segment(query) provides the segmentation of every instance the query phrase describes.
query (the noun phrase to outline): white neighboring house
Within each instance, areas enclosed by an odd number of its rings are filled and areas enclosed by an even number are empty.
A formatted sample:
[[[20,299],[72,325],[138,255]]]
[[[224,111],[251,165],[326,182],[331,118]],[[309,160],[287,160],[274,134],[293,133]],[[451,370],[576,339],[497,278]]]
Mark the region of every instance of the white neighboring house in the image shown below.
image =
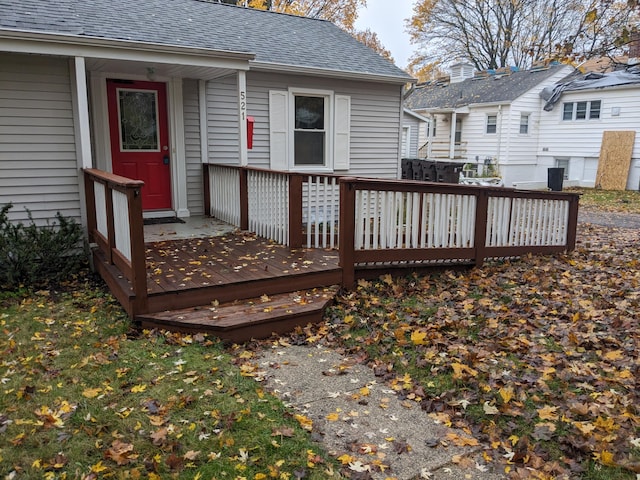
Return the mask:
[[[556,85],[551,98],[541,113],[538,152],[538,167],[534,181],[546,183],[546,172],[548,167],[563,167],[565,171],[565,185],[593,187],[595,183],[602,140],[604,131],[636,131],[635,141],[626,189],[631,190],[640,190],[640,68],[636,67],[607,73],[589,73],[574,77],[568,81]]]
[[[539,94],[546,86],[552,86],[572,72],[573,68],[566,65],[554,64],[525,71],[509,68],[473,73],[473,67],[465,62],[453,65],[450,80],[438,80],[417,86],[406,96],[405,107],[429,119],[426,143],[419,148],[419,157],[477,164],[481,171],[488,165],[494,166],[502,177],[504,185],[509,187],[516,183],[536,178],[538,170],[537,152],[541,114],[544,103]]]
[[[143,2],[120,0],[64,1],[34,0],[2,0],[0,8],[0,205],[12,202],[11,221],[27,220],[26,207],[40,225],[55,218],[56,212],[84,222],[83,168],[95,168],[146,182],[141,192],[144,216],[195,216],[204,214],[203,163],[216,163],[292,171],[392,178],[398,178],[401,143],[402,99],[405,84],[414,81],[409,75],[330,22],[197,0],[147,0]]]

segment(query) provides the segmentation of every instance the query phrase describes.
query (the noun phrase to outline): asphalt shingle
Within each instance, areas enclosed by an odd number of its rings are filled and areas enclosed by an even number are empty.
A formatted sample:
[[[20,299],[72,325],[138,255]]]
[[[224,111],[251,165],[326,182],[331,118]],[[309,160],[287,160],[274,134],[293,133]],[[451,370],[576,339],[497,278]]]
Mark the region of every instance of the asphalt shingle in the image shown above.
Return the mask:
[[[84,37],[90,37],[227,51],[255,53],[255,61],[299,67],[315,68],[410,79],[409,75],[328,21],[318,20],[215,3],[203,0],[147,0],[136,2],[125,0],[0,0],[0,29],[32,31],[42,33],[54,33]]]
[[[513,72],[507,75],[494,75],[483,78],[470,78],[458,83],[440,85],[436,83],[421,85],[414,89],[407,97],[405,101],[405,107],[413,110],[457,108],[473,104],[511,102],[520,96],[556,73],[566,65],[552,65],[545,69]]]

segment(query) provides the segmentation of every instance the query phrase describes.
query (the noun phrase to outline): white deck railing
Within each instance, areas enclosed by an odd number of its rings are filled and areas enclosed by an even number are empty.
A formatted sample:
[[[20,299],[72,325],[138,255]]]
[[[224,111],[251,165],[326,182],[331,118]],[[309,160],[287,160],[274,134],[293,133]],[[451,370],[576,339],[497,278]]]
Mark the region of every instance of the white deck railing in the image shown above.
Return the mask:
[[[241,210],[240,193],[240,170],[221,166],[210,165],[208,168],[210,191],[210,215],[239,228],[240,225]]]
[[[568,233],[569,201],[526,198],[490,197],[488,205],[486,245],[492,247],[521,246],[557,246],[566,244]]]
[[[289,176],[278,173],[253,170],[249,170],[247,179],[248,189],[248,215],[249,229],[259,235],[268,238],[285,245],[289,245]]]
[[[304,178],[302,192],[302,221],[306,231],[306,246],[313,248],[335,248],[338,242],[340,194],[339,190],[338,177],[310,175]]]

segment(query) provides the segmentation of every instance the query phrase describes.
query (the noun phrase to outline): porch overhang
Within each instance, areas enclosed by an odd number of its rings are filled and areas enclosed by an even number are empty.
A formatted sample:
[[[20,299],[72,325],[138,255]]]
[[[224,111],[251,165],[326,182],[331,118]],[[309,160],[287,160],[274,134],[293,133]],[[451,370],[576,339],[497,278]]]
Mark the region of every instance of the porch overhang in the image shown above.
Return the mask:
[[[88,70],[107,72],[118,72],[130,74],[146,75],[152,71],[158,76],[171,77],[185,77],[206,80],[217,78],[239,71],[249,71],[249,61],[255,58],[255,54],[248,52],[236,52],[170,45],[99,38],[25,31],[0,29],[0,50],[16,53],[35,54],[85,58]]]

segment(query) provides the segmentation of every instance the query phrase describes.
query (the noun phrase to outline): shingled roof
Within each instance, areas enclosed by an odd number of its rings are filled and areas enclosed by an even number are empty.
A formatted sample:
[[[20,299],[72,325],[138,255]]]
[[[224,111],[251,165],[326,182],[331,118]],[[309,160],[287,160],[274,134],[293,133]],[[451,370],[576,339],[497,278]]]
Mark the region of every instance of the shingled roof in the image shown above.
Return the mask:
[[[477,78],[469,78],[461,82],[441,84],[435,82],[418,86],[410,92],[405,100],[404,107],[414,110],[453,109],[475,104],[492,103],[509,103],[555,74],[567,65],[552,65],[547,68],[524,71],[518,71],[505,75],[493,75]]]
[[[267,64],[326,70],[387,77],[401,82],[413,80],[408,74],[330,22],[326,21],[233,6],[202,0],[146,0],[142,1],[116,0],[0,0],[0,35],[3,30],[64,35],[79,42],[83,39],[97,38],[115,41],[139,42],[154,45],[194,48],[216,51],[251,53],[255,55],[254,65]]]

